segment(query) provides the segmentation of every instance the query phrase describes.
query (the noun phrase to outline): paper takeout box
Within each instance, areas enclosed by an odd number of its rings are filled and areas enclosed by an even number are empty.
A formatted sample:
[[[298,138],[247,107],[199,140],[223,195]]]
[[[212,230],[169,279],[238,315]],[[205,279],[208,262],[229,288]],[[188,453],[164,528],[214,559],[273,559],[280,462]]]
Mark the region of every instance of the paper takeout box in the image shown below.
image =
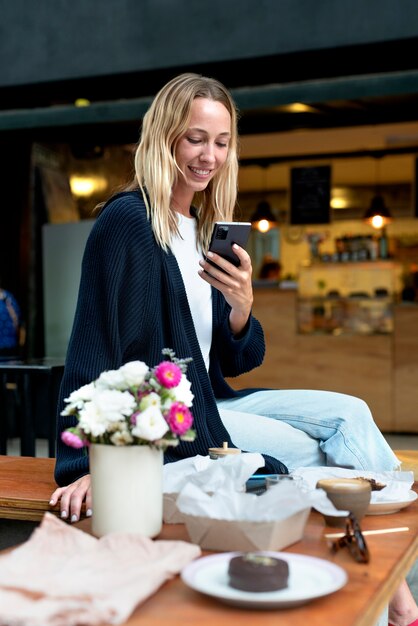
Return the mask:
[[[186,526],[191,541],[204,549],[218,551],[280,550],[302,539],[304,530],[310,511],[309,507],[281,520],[269,521],[234,521],[182,514],[183,520]]]
[[[184,523],[184,515],[179,510],[176,505],[177,493],[163,493],[163,519],[164,523],[175,524]]]
[[[176,505],[177,497],[186,485],[194,485],[206,493],[210,494],[223,488],[234,491],[241,491],[249,477],[265,464],[261,453],[243,453],[241,454],[229,454],[214,461],[209,456],[205,457],[199,455],[164,465],[163,519],[165,523],[183,523],[183,515]],[[231,450],[222,447],[220,451]]]

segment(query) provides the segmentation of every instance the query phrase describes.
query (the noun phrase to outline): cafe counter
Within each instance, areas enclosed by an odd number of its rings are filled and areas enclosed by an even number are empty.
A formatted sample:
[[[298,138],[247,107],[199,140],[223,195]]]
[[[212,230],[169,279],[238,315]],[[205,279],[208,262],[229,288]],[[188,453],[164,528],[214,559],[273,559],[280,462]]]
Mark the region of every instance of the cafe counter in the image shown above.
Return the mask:
[[[228,381],[234,388],[255,387],[324,389],[355,395],[365,400],[371,408],[375,420],[382,432],[418,432],[417,408],[418,400],[418,304],[393,303],[393,327],[390,333],[361,334],[349,333],[337,335],[326,333],[303,334],[299,331],[297,321],[298,293],[294,290],[285,290],[272,286],[255,288],[253,314],[262,323],[266,341],[266,354],[263,364],[254,371]]]

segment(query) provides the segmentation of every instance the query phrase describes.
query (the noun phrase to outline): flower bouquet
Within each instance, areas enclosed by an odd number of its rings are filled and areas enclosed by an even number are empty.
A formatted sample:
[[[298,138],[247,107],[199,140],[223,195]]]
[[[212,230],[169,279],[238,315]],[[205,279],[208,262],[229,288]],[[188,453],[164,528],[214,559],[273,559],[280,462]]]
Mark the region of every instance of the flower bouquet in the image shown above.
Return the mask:
[[[72,392],[64,401],[67,405],[61,415],[75,415],[78,422],[76,426],[69,428],[62,432],[61,438],[64,443],[75,448],[81,448],[90,444],[107,444],[117,446],[145,445],[162,450],[169,446],[178,445],[179,440],[194,441],[196,434],[192,428],[193,418],[190,408],[194,397],[191,391],[191,384],[186,377],[187,365],[192,359],[177,359],[173,351],[165,348],[161,353],[169,359],[150,369],[144,362],[136,361],[128,362],[116,370],[105,371],[96,380]]]

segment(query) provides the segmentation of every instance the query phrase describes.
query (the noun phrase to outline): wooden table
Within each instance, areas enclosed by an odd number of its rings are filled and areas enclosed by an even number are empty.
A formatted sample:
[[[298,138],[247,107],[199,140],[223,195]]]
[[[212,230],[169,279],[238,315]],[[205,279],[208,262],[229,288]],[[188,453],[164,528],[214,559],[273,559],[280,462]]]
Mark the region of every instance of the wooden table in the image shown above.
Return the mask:
[[[40,521],[46,511],[54,512],[59,515],[59,506],[52,510],[49,504],[49,499],[56,486],[53,475],[55,462],[54,458],[20,457],[0,455],[0,518],[33,521]]]
[[[246,626],[282,626],[322,626],[326,625],[351,626],[372,626],[383,612],[399,583],[406,575],[417,557],[418,543],[418,500],[396,514],[367,516],[362,522],[362,530],[369,530],[408,526],[410,531],[379,535],[369,535],[367,539],[372,559],[368,565],[355,563],[345,548],[333,556],[323,533],[336,531],[325,527],[322,516],[315,512],[310,513],[303,540],[287,548],[285,552],[300,553],[326,559],[341,566],[348,573],[348,583],[340,590],[326,597],[317,599],[300,607],[286,610],[252,611],[231,607],[199,594],[185,586],[178,576],[163,585],[157,593],[139,606],[125,626],[167,626],[167,621],[172,626],[230,626],[231,621]],[[48,459],[0,456],[0,516],[12,519],[40,520],[44,511],[49,510],[48,500],[54,488],[53,471],[54,459]],[[159,538],[189,540],[184,525],[165,525]],[[76,525],[83,530],[90,531],[90,519],[84,519]]]

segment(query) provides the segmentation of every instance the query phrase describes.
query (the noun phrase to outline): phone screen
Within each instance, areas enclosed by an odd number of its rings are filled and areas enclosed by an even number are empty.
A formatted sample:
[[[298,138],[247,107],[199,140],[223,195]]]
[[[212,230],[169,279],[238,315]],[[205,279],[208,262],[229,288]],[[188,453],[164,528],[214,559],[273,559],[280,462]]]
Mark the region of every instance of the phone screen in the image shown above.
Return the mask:
[[[213,231],[209,248],[210,251],[218,254],[236,266],[240,264],[238,257],[233,251],[232,246],[235,243],[244,248],[246,247],[251,229],[251,222],[216,222]]]

